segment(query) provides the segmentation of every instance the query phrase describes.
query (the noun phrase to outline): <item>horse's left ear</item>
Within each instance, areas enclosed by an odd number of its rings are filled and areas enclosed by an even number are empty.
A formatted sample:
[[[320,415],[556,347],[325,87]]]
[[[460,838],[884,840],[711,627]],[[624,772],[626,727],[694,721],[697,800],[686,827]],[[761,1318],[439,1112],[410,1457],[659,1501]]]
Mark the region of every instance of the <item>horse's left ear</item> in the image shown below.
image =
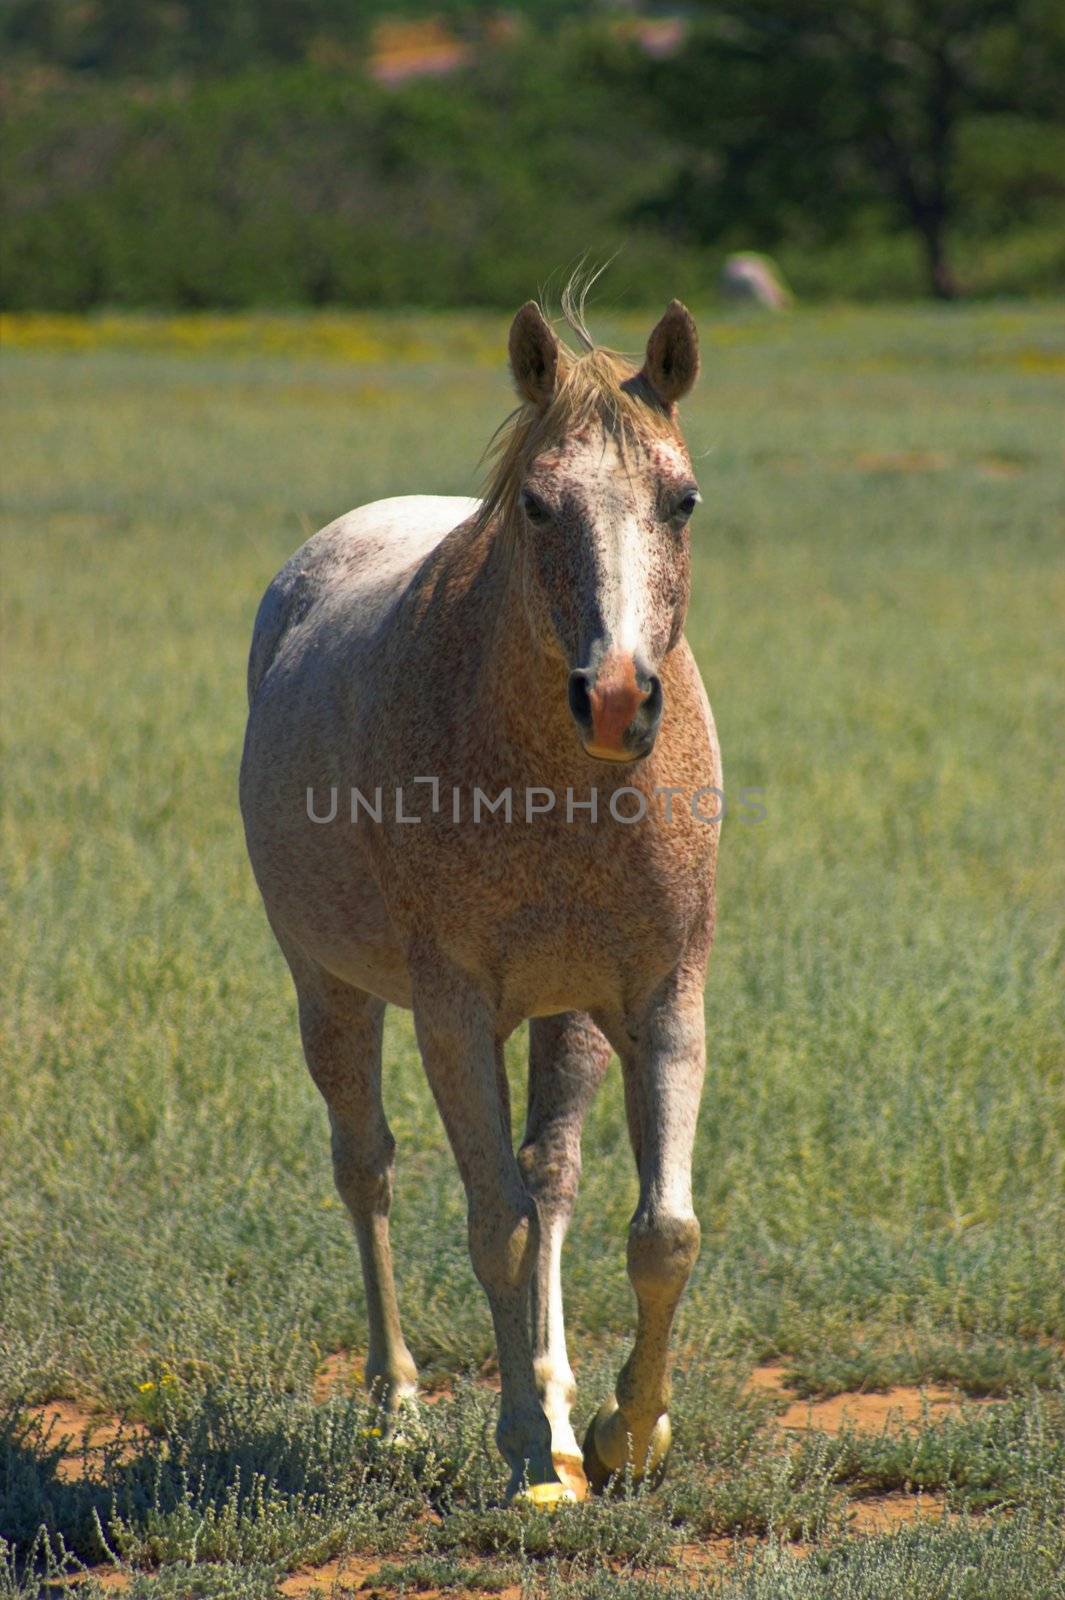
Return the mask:
[[[691,314],[681,302],[675,299],[670,302],[663,316],[653,330],[648,341],[642,376],[662,403],[668,407],[683,397],[692,389],[699,372],[699,351],[697,330]]]
[[[519,393],[525,400],[545,408],[553,399],[556,387],[559,350],[559,340],[535,301],[528,301],[516,314],[509,334],[509,357],[512,374]]]

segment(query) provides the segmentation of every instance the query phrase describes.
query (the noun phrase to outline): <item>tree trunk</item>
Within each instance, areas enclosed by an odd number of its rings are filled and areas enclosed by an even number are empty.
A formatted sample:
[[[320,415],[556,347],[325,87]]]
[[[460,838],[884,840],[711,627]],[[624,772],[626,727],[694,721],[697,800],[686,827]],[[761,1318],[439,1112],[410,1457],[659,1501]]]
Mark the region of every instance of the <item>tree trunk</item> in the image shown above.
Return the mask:
[[[915,82],[912,125],[908,132],[890,100],[882,94],[873,97],[879,121],[873,147],[874,157],[886,172],[896,200],[922,242],[929,288],[933,297],[946,302],[958,297],[959,287],[947,257],[947,224],[953,212],[951,183],[959,85],[946,37],[941,37],[926,46],[922,64],[926,80]],[[881,53],[887,53],[891,40],[881,42]]]
[[[957,298],[958,287],[946,255],[946,223],[951,210],[951,170],[953,162],[958,83],[949,53],[949,37],[942,36],[931,51],[932,69],[926,104],[929,170],[923,215],[919,222],[924,240],[930,286],[933,296],[943,301]]]
[[[936,214],[926,215],[917,220],[924,250],[929,287],[933,296],[945,302],[958,298],[959,288],[946,252],[946,216]]]

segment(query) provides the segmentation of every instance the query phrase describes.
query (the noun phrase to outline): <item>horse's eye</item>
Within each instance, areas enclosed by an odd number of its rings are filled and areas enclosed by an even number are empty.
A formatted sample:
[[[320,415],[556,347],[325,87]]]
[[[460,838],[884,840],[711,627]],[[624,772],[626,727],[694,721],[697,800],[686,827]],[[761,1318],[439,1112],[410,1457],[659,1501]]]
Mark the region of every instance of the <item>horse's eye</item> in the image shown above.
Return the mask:
[[[674,519],[682,521],[687,521],[693,513],[696,507],[700,503],[701,497],[697,489],[691,489],[682,496],[676,504],[674,511]]]
[[[543,524],[550,520],[550,514],[544,503],[533,493],[527,489],[523,489],[521,493],[521,504],[524,512],[529,521],[535,524]]]

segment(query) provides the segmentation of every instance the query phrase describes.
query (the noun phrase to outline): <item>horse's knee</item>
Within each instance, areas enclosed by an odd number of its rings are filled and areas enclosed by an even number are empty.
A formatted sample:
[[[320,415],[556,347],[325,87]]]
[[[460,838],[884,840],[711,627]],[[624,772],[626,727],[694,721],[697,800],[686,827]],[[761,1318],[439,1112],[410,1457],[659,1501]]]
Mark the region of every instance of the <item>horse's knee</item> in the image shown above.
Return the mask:
[[[471,1204],[468,1227],[471,1260],[478,1280],[489,1295],[512,1292],[526,1286],[534,1265],[540,1235],[535,1203],[530,1196],[496,1206]]]
[[[361,1129],[356,1133],[334,1120],[331,1141],[334,1180],[338,1193],[355,1215],[387,1214],[390,1208],[393,1188],[395,1141],[387,1127],[376,1129]]]
[[[700,1225],[694,1214],[638,1213],[629,1229],[627,1252],[629,1276],[638,1298],[643,1302],[675,1301],[683,1291],[698,1256],[700,1243]]]
[[[581,1158],[579,1141],[568,1127],[550,1125],[525,1141],[518,1153],[518,1162],[527,1187],[551,1213],[562,1211],[567,1215],[573,1210],[581,1174]]]

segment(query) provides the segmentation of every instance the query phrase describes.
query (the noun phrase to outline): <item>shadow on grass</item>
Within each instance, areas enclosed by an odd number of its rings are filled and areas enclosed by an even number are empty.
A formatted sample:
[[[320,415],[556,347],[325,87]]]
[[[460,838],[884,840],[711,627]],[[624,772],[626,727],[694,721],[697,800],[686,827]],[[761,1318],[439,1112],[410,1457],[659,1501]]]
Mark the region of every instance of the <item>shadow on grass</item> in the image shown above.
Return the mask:
[[[469,1381],[412,1419],[402,1445],[384,1444],[369,1400],[338,1396],[325,1402],[255,1382],[177,1389],[162,1401],[151,1432],[127,1425],[99,1448],[70,1454],[70,1440],[16,1404],[0,1414],[0,1594],[34,1600],[42,1584],[99,1562],[119,1563],[133,1576],[134,1593],[229,1595],[266,1593],[281,1572],[358,1552],[429,1561],[435,1571],[467,1570],[471,1558],[493,1558],[545,1584],[559,1562],[660,1571],[667,1583],[685,1544],[720,1538],[760,1541],[765,1550],[799,1539],[823,1552],[841,1547],[851,1499],[887,1492],[939,1491],[953,1516],[994,1509],[1044,1527],[1060,1523],[1065,1505],[1065,1395],[1033,1391],[992,1409],[974,1407],[896,1431],[789,1436],[774,1424],[774,1402],[744,1389],[741,1371],[726,1364],[680,1375],[675,1397],[676,1453],[664,1485],[562,1508],[553,1516],[502,1506],[503,1467],[493,1442],[496,1395]],[[1039,1548],[1023,1552],[1036,1573]],[[226,1570],[238,1588],[218,1587]],[[796,1594],[808,1593],[791,1569]]]
[[[176,1562],[247,1562],[280,1566],[327,1559],[341,1549],[392,1547],[447,1474],[447,1460],[381,1449],[375,1414],[368,1404],[345,1400],[320,1407],[266,1390],[243,1389],[166,1402],[156,1432],[123,1428],[102,1448],[71,1455],[69,1438],[13,1402],[0,1416],[0,1525],[12,1574],[33,1565],[65,1569],[108,1560],[146,1569]]]

